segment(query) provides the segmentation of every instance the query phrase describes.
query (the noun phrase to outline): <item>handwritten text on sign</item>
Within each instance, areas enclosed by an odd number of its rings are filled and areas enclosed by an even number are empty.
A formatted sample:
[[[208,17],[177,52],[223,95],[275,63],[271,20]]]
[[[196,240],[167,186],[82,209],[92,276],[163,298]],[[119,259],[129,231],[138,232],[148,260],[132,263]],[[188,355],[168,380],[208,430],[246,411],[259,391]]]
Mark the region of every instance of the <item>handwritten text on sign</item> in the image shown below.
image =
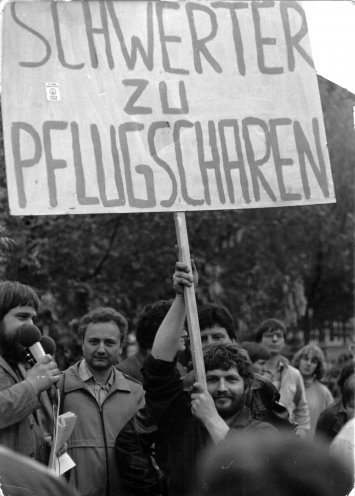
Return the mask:
[[[33,2],[7,4],[4,22],[4,73],[3,106],[6,158],[10,205],[12,214],[44,214],[248,208],[330,202],[335,200],[317,83],[308,40],[305,13],[296,1],[187,2]]]

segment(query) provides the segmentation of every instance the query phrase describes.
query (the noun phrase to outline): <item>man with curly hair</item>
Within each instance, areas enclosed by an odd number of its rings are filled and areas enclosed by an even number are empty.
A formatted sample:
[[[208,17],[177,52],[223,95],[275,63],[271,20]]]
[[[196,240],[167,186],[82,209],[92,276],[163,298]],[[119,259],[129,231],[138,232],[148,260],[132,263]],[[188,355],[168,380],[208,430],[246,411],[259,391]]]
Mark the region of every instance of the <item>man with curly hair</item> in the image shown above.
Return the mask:
[[[246,352],[236,344],[213,344],[203,349],[207,383],[207,390],[198,381],[193,385],[190,396],[185,391],[179,373],[176,368],[175,357],[179,345],[181,330],[186,316],[183,291],[185,286],[191,286],[194,282],[194,275],[186,264],[177,261],[174,277],[174,285],[176,296],[156,335],[150,356],[146,360],[143,370],[144,384],[147,405],[153,413],[159,429],[167,438],[169,445],[169,496],[185,496],[190,489],[191,494],[196,494],[197,459],[203,449],[210,444],[216,444],[226,437],[230,430],[256,431],[273,433],[277,431],[269,424],[253,419],[249,410],[245,404],[245,394],[247,386],[253,381],[252,365]]]
[[[333,396],[327,387],[320,382],[325,372],[325,357],[323,352],[317,345],[310,344],[301,348],[294,357],[293,366],[299,370],[302,376],[305,388],[306,397],[310,413],[310,421],[311,427],[307,437],[314,437],[317,423],[320,413],[333,402]]]

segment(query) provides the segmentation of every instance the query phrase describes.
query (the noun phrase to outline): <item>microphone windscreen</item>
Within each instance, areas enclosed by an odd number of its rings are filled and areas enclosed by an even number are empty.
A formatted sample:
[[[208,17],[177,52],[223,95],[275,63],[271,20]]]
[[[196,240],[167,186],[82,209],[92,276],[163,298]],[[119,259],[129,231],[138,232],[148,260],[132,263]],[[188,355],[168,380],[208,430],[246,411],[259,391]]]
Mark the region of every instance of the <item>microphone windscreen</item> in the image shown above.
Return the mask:
[[[41,337],[41,333],[39,329],[35,326],[30,324],[24,324],[19,328],[18,333],[17,339],[18,341],[22,346],[27,348],[40,341]]]
[[[55,353],[56,349],[56,344],[54,340],[51,337],[47,336],[43,336],[40,341],[40,345],[41,344],[43,349],[46,354],[52,355]]]

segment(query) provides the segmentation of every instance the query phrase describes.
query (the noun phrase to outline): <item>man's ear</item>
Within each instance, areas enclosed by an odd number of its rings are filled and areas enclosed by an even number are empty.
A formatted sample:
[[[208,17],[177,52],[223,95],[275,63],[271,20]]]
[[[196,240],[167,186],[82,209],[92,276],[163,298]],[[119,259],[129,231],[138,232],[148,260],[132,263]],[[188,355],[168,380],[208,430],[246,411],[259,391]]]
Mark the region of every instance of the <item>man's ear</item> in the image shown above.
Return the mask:
[[[128,337],[125,338],[127,339],[122,338],[121,334],[120,336],[120,342],[119,351],[119,355],[122,355],[122,351],[124,347],[125,344],[128,344]]]

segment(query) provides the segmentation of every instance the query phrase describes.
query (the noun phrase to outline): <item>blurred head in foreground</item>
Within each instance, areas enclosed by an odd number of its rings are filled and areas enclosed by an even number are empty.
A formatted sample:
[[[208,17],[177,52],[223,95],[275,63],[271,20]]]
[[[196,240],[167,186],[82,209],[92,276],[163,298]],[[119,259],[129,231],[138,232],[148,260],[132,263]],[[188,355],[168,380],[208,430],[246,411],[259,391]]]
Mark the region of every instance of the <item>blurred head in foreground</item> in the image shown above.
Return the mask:
[[[352,488],[353,476],[337,458],[331,456],[322,444],[297,439],[292,436],[277,434],[262,437],[251,433],[229,435],[222,443],[205,454],[200,466],[202,492],[199,496],[262,496],[266,494],[274,496],[346,496]]]

